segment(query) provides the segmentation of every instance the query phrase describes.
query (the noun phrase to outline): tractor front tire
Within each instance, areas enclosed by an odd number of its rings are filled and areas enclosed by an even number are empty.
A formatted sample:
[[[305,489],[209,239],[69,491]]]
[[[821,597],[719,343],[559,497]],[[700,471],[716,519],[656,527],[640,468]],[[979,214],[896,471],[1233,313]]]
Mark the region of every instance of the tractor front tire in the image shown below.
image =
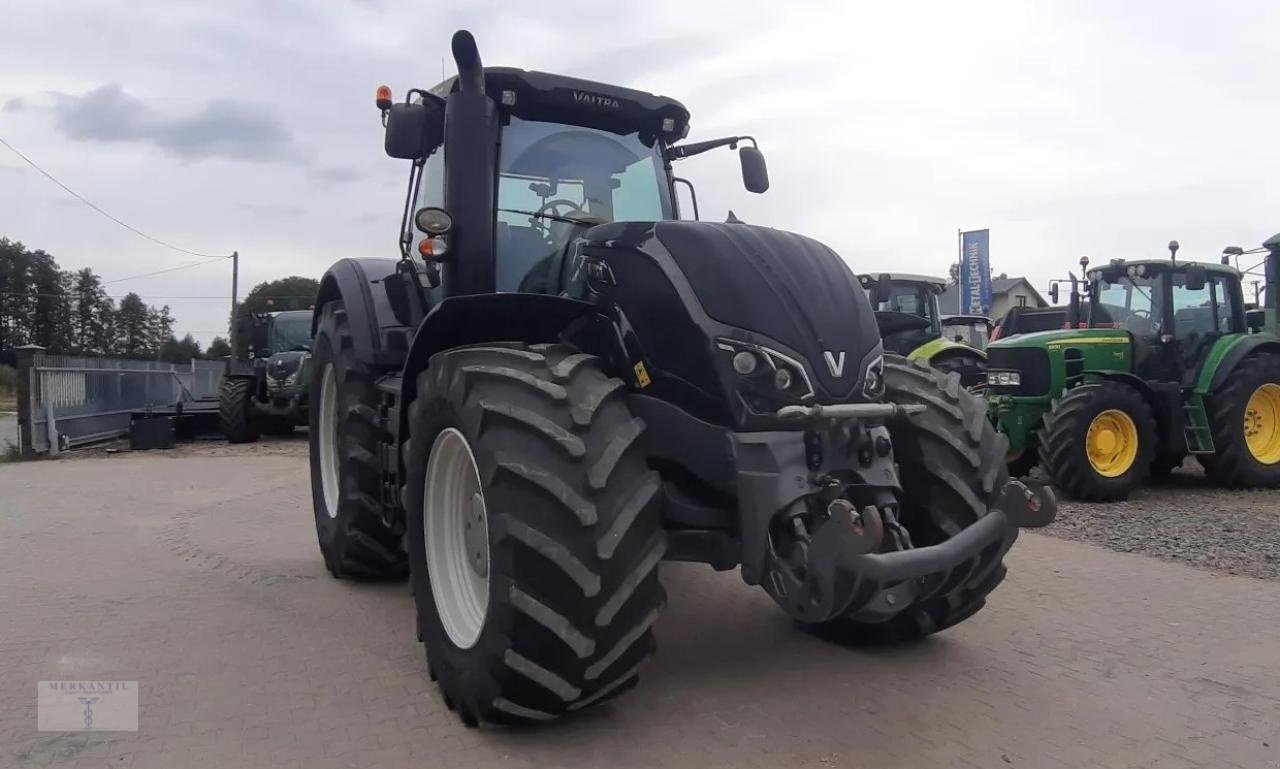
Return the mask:
[[[666,600],[656,572],[667,543],[660,519],[660,477],[647,466],[639,441],[645,425],[628,410],[623,381],[605,375],[597,358],[560,345],[493,344],[438,352],[417,380],[417,397],[410,406],[404,498],[408,519],[408,547],[419,637],[424,643],[428,665],[448,704],[466,724],[543,722],[608,699],[632,687],[657,646],[651,630]]]
[[[254,380],[246,378],[224,378],[219,390],[219,420],[222,433],[230,443],[248,443],[258,441],[260,434],[259,424],[253,413]]]
[[[313,347],[315,365],[309,402],[311,408],[309,442],[312,499],[319,546],[328,570],[334,577],[385,578],[403,577],[407,569],[402,541],[403,525],[388,525],[382,514],[381,472],[377,457],[382,434],[377,421],[378,396],[374,383],[375,373],[355,357],[353,341],[343,303],[335,301],[324,306]]]
[[[1216,453],[1212,455],[1198,455],[1208,477],[1217,484],[1230,488],[1280,488],[1280,354],[1262,353],[1248,358],[1237,367],[1218,390],[1206,397],[1206,411]]]
[[[1116,501],[1125,499],[1149,477],[1156,451],[1154,417],[1148,404],[1140,393],[1132,387],[1118,382],[1104,381],[1076,386],[1055,402],[1044,417],[1044,425],[1040,433],[1042,466],[1057,488],[1073,499],[1084,501]]]
[[[892,420],[888,425],[902,488],[899,517],[917,546],[935,545],[950,538],[987,514],[998,499],[1008,478],[1006,463],[1007,439],[996,431],[987,417],[986,402],[964,389],[956,373],[947,373],[896,355],[885,355],[886,400],[893,403],[924,405],[924,413]],[[970,575],[963,589],[914,605],[885,622],[871,623],[842,618],[807,626],[815,635],[847,645],[879,645],[914,640],[953,626],[978,612],[985,604],[986,597],[1008,573],[1002,559]]]

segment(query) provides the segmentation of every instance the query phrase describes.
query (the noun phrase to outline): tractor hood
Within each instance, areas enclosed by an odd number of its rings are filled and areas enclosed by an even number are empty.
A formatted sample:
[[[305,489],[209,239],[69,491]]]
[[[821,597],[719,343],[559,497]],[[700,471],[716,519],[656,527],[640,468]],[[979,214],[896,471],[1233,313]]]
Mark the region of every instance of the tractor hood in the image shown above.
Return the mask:
[[[300,371],[305,360],[309,357],[309,353],[302,351],[287,351],[273,354],[267,362],[267,375],[273,379],[282,380],[286,379]]]
[[[1090,329],[1058,329],[1022,334],[989,343],[988,350],[1033,347],[1044,347],[1058,349],[1065,346],[1107,344],[1111,343],[1127,344],[1131,341],[1127,331],[1115,329],[1088,328]]]
[[[587,235],[588,241],[634,247],[661,264],[677,286],[685,283],[695,296],[689,297],[711,320],[780,342],[805,360],[820,400],[845,399],[858,392],[867,366],[880,348],[880,339],[872,309],[860,284],[844,260],[831,249],[813,239],[780,230],[738,223],[664,221],[653,223],[617,223],[593,228]]]

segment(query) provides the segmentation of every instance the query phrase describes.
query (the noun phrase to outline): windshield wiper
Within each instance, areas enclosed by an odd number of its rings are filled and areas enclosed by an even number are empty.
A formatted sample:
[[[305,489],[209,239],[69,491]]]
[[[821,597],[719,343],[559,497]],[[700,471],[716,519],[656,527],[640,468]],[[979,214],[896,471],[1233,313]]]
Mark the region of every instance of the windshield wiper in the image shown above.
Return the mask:
[[[1130,286],[1136,290],[1147,300],[1149,304],[1153,304],[1152,298],[1142,287],[1137,285],[1131,278],[1126,277],[1126,281],[1130,284]]]
[[[536,212],[532,211],[503,208],[498,208],[497,211],[526,215],[532,217],[549,219],[555,221],[588,226],[593,226],[604,223],[604,220],[593,218],[589,219],[570,217],[560,215],[546,212]]]

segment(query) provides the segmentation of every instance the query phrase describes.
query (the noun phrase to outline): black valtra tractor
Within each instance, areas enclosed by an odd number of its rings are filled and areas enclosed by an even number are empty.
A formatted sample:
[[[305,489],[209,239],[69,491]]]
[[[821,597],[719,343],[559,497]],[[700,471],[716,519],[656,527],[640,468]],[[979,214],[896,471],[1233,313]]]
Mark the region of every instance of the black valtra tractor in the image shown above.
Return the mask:
[[[806,237],[747,224],[678,221],[672,167],[680,158],[723,146],[738,147],[746,188],[761,193],[768,185],[763,158],[747,136],[684,144],[689,113],[675,100],[572,78],[482,65],[470,33],[452,38],[459,76],[393,105],[389,89],[378,89],[388,155],[413,161],[398,260],[354,259],[336,263],[322,279],[316,316],[311,443],[312,490],[321,552],[332,574],[361,578],[409,573],[430,673],[466,724],[544,721],[608,699],[630,687],[655,649],[653,627],[666,602],[656,566],[662,559],[704,562],[720,570],[736,567],[801,623],[828,638],[885,643],[927,635],[971,616],[1005,575],[1002,559],[1021,527],[1052,519],[1054,501],[1006,478],[1003,441],[957,378],[883,353],[871,308],[853,273],[832,250]]]
[[[240,321],[237,338],[242,341],[229,360],[219,392],[219,416],[222,433],[232,443],[254,442],[263,433],[270,435],[289,435],[298,425],[305,425],[308,419],[309,363],[311,343],[311,310],[297,310],[246,315]]]

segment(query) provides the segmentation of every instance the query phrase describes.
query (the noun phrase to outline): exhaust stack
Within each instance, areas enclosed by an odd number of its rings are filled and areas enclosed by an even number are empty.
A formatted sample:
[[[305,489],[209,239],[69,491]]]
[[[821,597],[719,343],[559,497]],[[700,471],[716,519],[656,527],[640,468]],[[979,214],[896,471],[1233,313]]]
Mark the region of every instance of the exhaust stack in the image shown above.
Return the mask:
[[[459,30],[452,36],[451,47],[458,73],[459,90],[466,93],[484,93],[483,67],[475,40],[471,33],[466,30]]]

